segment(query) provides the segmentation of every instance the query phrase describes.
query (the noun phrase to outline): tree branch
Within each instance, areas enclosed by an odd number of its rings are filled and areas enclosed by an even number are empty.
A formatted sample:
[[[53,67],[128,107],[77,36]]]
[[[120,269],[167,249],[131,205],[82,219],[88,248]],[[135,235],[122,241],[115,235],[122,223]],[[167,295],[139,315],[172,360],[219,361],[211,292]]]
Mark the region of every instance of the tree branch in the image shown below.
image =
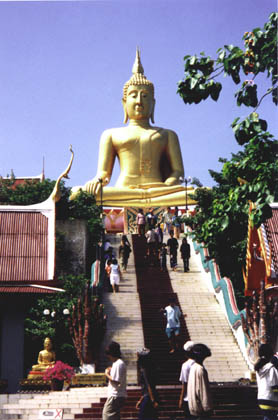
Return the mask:
[[[217,74],[216,74],[213,76],[207,79],[207,81],[209,81],[220,75],[220,74],[224,72],[224,66],[221,71]],[[218,70],[220,67],[217,69]]]
[[[277,88],[278,87],[278,83],[277,85],[275,85],[271,88],[269,88],[267,92],[263,95],[259,101],[257,106],[256,107],[253,112],[257,112],[256,111],[260,105],[263,99],[268,95],[273,92],[273,90]]]

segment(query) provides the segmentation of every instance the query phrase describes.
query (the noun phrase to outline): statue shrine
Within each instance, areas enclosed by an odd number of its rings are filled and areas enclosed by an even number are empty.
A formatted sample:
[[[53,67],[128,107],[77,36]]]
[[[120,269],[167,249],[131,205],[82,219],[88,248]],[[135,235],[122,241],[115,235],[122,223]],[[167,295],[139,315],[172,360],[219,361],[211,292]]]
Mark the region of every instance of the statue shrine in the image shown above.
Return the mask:
[[[175,131],[151,125],[150,120],[154,125],[154,109],[155,105],[154,86],[146,77],[141,63],[139,51],[137,49],[135,62],[132,71],[133,75],[124,85],[123,94],[124,122],[129,124],[125,127],[108,129],[103,132],[100,142],[97,176],[82,186],[72,188],[72,200],[81,189],[95,195],[98,205],[102,200],[103,206],[118,207],[153,207],[184,206],[186,188],[182,184],[184,176],[184,171],[179,141]],[[114,187],[107,186],[111,178],[116,157],[120,162],[120,175]],[[188,204],[196,204],[191,200],[188,196]],[[192,192],[193,188],[188,186],[188,190]]]
[[[52,342],[50,338],[46,337],[44,341],[44,349],[40,351],[38,357],[37,364],[32,366],[32,370],[30,372],[28,376],[28,379],[36,379],[43,376],[44,372],[46,371],[48,367],[53,367],[55,363],[56,359],[56,357],[55,353],[52,348]]]

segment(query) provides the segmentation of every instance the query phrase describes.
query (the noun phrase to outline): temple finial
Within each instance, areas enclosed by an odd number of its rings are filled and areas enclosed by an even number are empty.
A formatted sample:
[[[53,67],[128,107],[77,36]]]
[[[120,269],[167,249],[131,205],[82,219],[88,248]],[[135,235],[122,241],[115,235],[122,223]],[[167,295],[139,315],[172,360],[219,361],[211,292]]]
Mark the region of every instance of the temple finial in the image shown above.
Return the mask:
[[[62,179],[63,178],[69,179],[68,173],[69,173],[71,168],[74,157],[74,153],[72,147],[72,145],[71,144],[69,149],[71,153],[71,158],[69,163],[65,171],[59,176],[57,180],[54,188],[51,195],[52,200],[56,202],[60,200],[61,197],[60,182]]]
[[[140,74],[144,75],[144,69],[141,62],[140,56],[140,52],[138,46],[136,49],[136,56],[134,64],[132,69],[132,73],[135,74]]]
[[[136,52],[136,56],[134,64],[132,68],[132,77],[125,83],[123,91],[123,100],[126,100],[128,87],[132,85],[133,86],[140,85],[149,86],[149,89],[151,89],[152,96],[154,97],[154,87],[152,82],[148,80],[144,74],[144,69],[141,63],[140,56],[140,52],[138,47],[137,46]]]

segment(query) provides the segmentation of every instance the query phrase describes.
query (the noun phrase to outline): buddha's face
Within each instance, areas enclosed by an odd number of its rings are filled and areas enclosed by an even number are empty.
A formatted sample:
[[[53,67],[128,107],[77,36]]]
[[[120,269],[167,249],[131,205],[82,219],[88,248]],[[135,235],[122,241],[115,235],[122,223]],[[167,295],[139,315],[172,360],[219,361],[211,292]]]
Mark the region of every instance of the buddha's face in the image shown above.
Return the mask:
[[[44,341],[44,349],[49,350],[53,349],[52,348],[52,344],[50,339],[48,338],[47,337]]]
[[[128,87],[126,101],[124,101],[124,106],[129,119],[138,120],[143,120],[148,119],[151,117],[153,110],[155,101],[153,97],[152,91],[150,89],[147,85],[132,85]]]

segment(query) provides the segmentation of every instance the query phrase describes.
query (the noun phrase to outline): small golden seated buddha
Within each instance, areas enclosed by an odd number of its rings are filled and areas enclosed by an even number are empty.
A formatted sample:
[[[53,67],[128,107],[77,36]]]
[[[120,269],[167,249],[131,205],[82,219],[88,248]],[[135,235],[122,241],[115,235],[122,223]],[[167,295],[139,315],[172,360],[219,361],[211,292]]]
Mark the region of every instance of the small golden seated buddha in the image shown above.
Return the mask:
[[[145,77],[138,50],[137,50],[135,62],[132,70],[133,74],[129,81],[124,85],[122,102],[125,116],[124,122],[129,126],[105,130],[101,136],[99,154],[98,168],[97,175],[83,186],[72,188],[71,200],[77,196],[79,188],[94,195],[98,204],[101,202],[101,189],[103,206],[122,207],[139,207],[185,205],[185,187],[181,185],[184,177],[184,172],[179,140],[174,131],[156,126],[150,125],[150,119],[154,124],[154,108],[155,104],[154,93],[154,85]],[[120,162],[120,175],[115,187],[106,186],[111,178],[116,157]],[[195,204],[189,196],[187,204]],[[192,186],[187,189],[192,191]]]
[[[43,350],[39,352],[38,359],[38,364],[32,366],[32,369],[28,376],[28,379],[32,379],[35,377],[42,376],[44,372],[45,372],[47,368],[52,366],[55,364],[56,358],[55,352],[52,349],[52,342],[51,340],[48,336],[44,341],[44,348]]]

